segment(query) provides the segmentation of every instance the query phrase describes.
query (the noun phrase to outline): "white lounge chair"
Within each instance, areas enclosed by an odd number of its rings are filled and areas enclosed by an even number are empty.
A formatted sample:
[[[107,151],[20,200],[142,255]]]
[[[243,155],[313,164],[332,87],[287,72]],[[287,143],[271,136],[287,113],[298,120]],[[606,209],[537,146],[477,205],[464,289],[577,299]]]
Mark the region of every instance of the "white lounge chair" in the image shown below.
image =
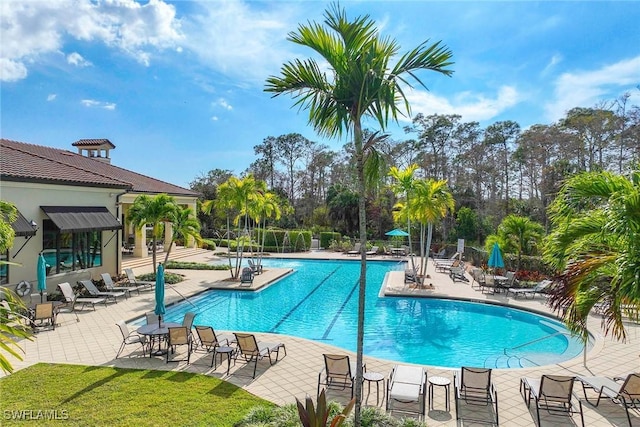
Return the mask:
[[[366,254],[368,256],[373,256],[378,254],[379,246],[373,246],[370,251],[367,251]]]
[[[354,246],[354,249],[347,252],[347,255],[354,256],[358,255],[360,254],[361,244],[360,242],[356,242]]]
[[[95,286],[91,280],[82,280],[78,282],[89,292],[92,297],[105,297],[108,301],[110,300],[117,303],[117,298],[122,296],[127,297],[127,292],[122,291],[114,292],[109,292],[101,291]]]
[[[154,289],[155,285],[155,281],[143,281],[136,279],[135,275],[132,269],[130,268],[125,268],[124,270],[128,281],[131,286],[136,286],[140,288],[141,289],[147,288],[152,289]]]
[[[426,409],[427,372],[424,368],[416,366],[395,365],[390,374],[387,384],[387,401],[386,410],[389,412],[393,411],[396,403],[408,404],[415,403],[418,405],[418,413],[424,416]],[[409,411],[405,406],[401,411]]]
[[[110,274],[108,273],[101,273],[101,277],[107,290],[111,292],[126,292],[127,296],[129,296],[131,291],[135,291],[140,293],[140,286],[132,284],[128,286],[116,286]]]
[[[77,297],[74,292],[69,282],[63,282],[58,285],[65,299],[66,303],[66,307],[70,312],[74,312],[76,304],[82,304],[81,309],[84,309],[84,305],[90,305],[95,311],[95,304],[103,303],[106,305],[107,298],[103,297],[94,297],[90,298],[82,297]],[[57,312],[60,312],[61,307],[59,307]]]

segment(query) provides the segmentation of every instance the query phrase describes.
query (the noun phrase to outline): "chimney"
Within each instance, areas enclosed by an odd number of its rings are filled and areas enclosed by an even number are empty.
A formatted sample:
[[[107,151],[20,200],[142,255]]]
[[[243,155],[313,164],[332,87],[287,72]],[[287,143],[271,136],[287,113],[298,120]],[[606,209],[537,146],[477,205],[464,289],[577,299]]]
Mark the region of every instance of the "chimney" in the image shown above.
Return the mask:
[[[115,145],[107,139],[80,139],[71,145],[78,148],[78,154],[100,161],[110,164],[111,160],[109,156],[109,151],[115,149]]]

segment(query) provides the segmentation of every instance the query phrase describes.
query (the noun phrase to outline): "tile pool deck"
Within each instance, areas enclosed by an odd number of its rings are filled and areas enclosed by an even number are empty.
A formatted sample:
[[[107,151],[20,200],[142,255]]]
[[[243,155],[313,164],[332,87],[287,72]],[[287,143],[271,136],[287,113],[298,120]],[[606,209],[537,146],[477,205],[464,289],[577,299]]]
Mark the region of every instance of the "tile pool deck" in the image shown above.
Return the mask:
[[[162,370],[182,370],[216,376],[237,385],[254,394],[278,404],[292,403],[316,392],[318,373],[323,363],[322,354],[326,352],[355,354],[323,344],[291,336],[255,334],[267,340],[284,342],[288,355],[271,367],[267,361],[259,361],[256,379],[250,378],[251,370],[243,363],[232,364],[230,376],[226,376],[226,363],[214,370],[209,367],[211,357],[197,352],[190,366],[183,362],[166,364],[162,357],[145,358],[132,346],[128,346],[119,360],[114,358],[122,339],[115,324],[119,319],[131,320],[154,309],[154,292],[144,292],[108,306],[97,306],[96,311],[86,310],[79,313],[80,323],[71,314],[61,314],[58,318],[59,326],[53,331],[43,331],[37,334],[35,341],[22,343],[26,353],[25,361],[13,363],[17,370],[38,362],[64,363]],[[539,377],[543,374],[616,376],[640,370],[640,325],[627,322],[628,342],[622,343],[602,335],[599,316],[590,316],[588,326],[595,339],[594,347],[588,352],[585,368],[582,356],[559,364],[533,368],[511,369],[495,369],[492,376],[498,392],[500,424],[504,426],[535,426],[535,407],[529,410],[518,391],[520,377]],[[515,299],[502,294],[488,295],[472,288],[468,283],[460,282],[453,283],[447,274],[436,273],[430,261],[429,266],[433,290],[410,289],[405,286],[402,272],[391,274],[383,285],[387,294],[419,296],[444,296],[503,303],[549,313],[543,298]],[[175,286],[181,294],[187,296],[212,288],[232,288],[238,286],[225,280],[230,274],[226,271],[180,271],[186,280]],[[620,406],[604,400],[597,408],[585,402],[580,389],[578,395],[583,401],[585,426],[627,426],[625,411]],[[457,426],[452,386],[450,393],[451,409],[445,412],[444,388],[435,387],[434,410],[428,410],[425,419],[429,426]],[[579,417],[554,416],[541,411],[543,426],[580,425]],[[367,370],[388,374],[395,362],[366,357]],[[254,281],[253,287],[259,287],[275,280],[288,271],[281,269],[268,269]],[[356,259],[339,254],[317,251],[294,257],[322,259]],[[453,370],[427,366],[428,376],[442,376],[453,379]],[[209,262],[218,259],[208,251],[181,260],[200,262]],[[375,384],[369,395],[365,383],[363,399],[366,405],[376,405]],[[347,393],[330,390],[328,397],[345,403],[348,399]],[[180,296],[167,287],[166,300],[168,304],[179,301]],[[135,268],[136,275],[151,271],[150,265]],[[640,412],[632,411],[633,425],[640,425]],[[378,256],[374,259],[392,260],[396,258]],[[482,425],[465,422],[458,425]]]

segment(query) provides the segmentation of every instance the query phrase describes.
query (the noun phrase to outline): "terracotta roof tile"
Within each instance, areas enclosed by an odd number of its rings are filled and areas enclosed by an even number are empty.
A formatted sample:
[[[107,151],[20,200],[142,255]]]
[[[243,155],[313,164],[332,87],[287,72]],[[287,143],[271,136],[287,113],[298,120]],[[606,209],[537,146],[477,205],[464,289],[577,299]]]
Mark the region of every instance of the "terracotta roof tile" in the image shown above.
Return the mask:
[[[110,140],[106,139],[81,139],[71,144],[73,145],[72,146],[80,147],[85,146],[91,146],[107,144],[111,146],[113,148],[115,148],[115,146]]]
[[[198,196],[196,192],[91,158],[65,150],[4,139],[0,139],[0,175],[2,179],[74,184],[122,188],[127,188],[133,192],[157,194],[164,193],[175,195]]]

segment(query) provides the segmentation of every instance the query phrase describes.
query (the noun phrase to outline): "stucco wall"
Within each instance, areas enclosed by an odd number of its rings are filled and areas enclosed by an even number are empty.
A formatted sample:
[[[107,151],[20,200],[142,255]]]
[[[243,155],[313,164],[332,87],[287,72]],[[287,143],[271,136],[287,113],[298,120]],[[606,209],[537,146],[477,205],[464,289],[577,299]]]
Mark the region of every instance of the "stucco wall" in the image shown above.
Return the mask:
[[[23,280],[33,281],[32,286],[36,288],[36,268],[38,255],[42,249],[42,233],[43,221],[48,218],[39,206],[104,206],[117,218],[119,218],[116,202],[116,195],[123,191],[119,189],[112,189],[31,183],[3,181],[0,185],[0,196],[3,200],[13,203],[28,221],[35,220],[38,225],[38,230],[36,234],[24,247],[14,259],[14,255],[25,241],[25,237],[17,236],[14,243],[14,247],[9,251],[9,261],[21,263],[23,267],[9,266],[9,285],[14,285]],[[120,270],[120,251],[121,243],[119,230],[115,231],[108,230],[102,232],[102,266],[94,268],[88,270],[93,278],[99,278],[100,273],[107,272],[114,274]],[[62,273],[46,283],[48,293],[55,291],[57,284],[64,281],[72,281],[75,285],[75,274],[66,280]]]

